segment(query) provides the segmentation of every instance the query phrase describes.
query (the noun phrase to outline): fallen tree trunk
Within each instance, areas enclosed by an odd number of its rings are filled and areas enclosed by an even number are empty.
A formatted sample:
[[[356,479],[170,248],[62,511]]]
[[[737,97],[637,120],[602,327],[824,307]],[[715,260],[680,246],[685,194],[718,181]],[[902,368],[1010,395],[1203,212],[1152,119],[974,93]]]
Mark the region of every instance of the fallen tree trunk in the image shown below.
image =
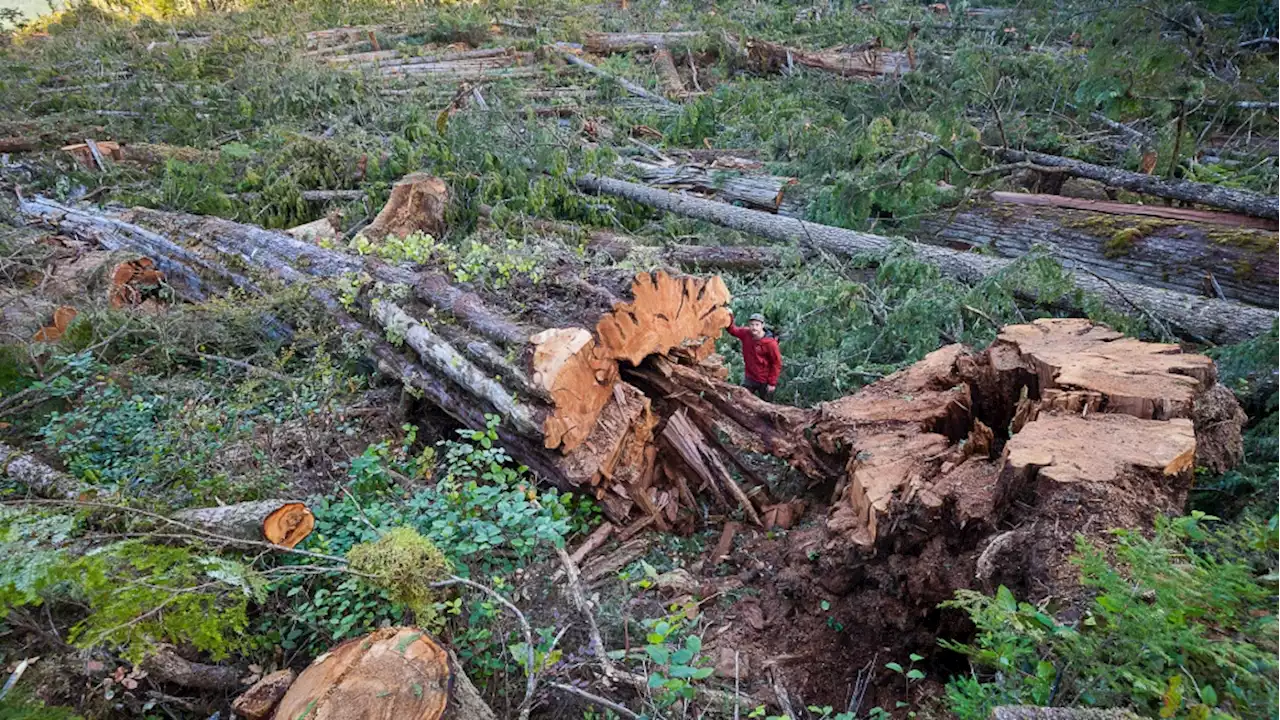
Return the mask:
[[[187,660],[176,653],[171,647],[161,646],[156,652],[140,663],[153,680],[176,685],[186,688],[222,692],[232,691],[240,686],[240,670],[231,666],[211,665]]]
[[[998,149],[997,156],[1008,162],[1029,162],[1041,166],[1051,167],[1068,174],[1101,182],[1109,186],[1125,189],[1134,192],[1204,205],[1274,220],[1280,217],[1280,204],[1275,197],[1206,183],[1181,180],[1166,180],[1156,176],[1096,165],[1077,160],[1043,153]]]
[[[664,47],[655,51],[653,58],[653,63],[664,93],[670,99],[679,100],[687,96],[687,91],[676,67],[670,50]]]
[[[49,466],[34,456],[0,441],[0,475],[18,485],[32,495],[40,498],[64,500],[74,500],[93,495],[97,490],[64,473]]]
[[[593,64],[579,57],[569,50],[561,49],[560,54],[567,62],[589,73],[615,83],[634,96],[645,99],[665,107],[675,107],[675,103],[661,96],[655,94],[623,78],[613,75],[602,70]]]
[[[911,70],[911,63],[908,53],[877,48],[848,51],[831,49],[818,51],[804,51],[756,38],[749,38],[745,42],[749,56],[760,67],[771,72],[778,72],[798,65],[847,78],[869,80],[898,76]]]
[[[577,182],[583,190],[613,195],[656,208],[779,241],[845,256],[886,253],[894,248],[898,241],[885,237],[792,219],[712,201],[672,193],[625,181],[587,174],[580,176]],[[1237,342],[1268,332],[1275,321],[1275,313],[1226,301],[1197,297],[1163,289],[1101,279],[1085,272],[1069,271],[1076,288],[1099,297],[1111,308],[1126,313],[1137,311],[1157,317],[1185,337],[1221,343]],[[976,283],[1009,267],[1013,261],[914,243],[908,243],[918,258],[937,267],[945,275],[967,283]],[[1054,298],[1058,304],[1079,310],[1078,300],[1070,297]],[[1021,292],[1025,299],[1037,302],[1043,301],[1031,292]]]
[[[588,52],[598,55],[606,55],[615,53],[651,51],[660,48],[670,49],[705,42],[708,36],[702,31],[673,31],[675,32],[631,33],[587,33],[582,47]]]
[[[687,188],[714,195],[726,202],[744,204],[751,207],[777,212],[783,203],[786,188],[798,182],[793,178],[764,175],[752,175],[696,163],[676,165],[661,165],[633,160],[629,165],[645,183],[661,187]]]
[[[953,248],[982,248],[1009,259],[1023,256],[1038,245],[1051,245],[1055,255],[1112,280],[1243,302],[1260,307],[1277,307],[1276,232],[1244,228],[1231,228],[1177,220],[1090,212],[1047,206],[1000,203],[972,205],[924,220],[916,239]]]
[[[214,507],[183,510],[173,515],[173,519],[229,538],[268,542],[290,548],[294,547],[311,533],[315,524],[314,517],[304,503],[279,500],[261,500]]]

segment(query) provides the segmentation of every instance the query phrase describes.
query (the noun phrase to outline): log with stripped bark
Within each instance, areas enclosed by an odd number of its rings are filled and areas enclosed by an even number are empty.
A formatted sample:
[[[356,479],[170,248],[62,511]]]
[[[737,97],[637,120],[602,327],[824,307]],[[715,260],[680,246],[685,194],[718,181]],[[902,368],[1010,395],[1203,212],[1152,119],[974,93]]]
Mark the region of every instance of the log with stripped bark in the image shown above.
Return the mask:
[[[797,183],[796,179],[769,175],[741,173],[726,163],[709,163],[661,164],[637,160],[627,164],[645,183],[663,188],[686,188],[713,195],[722,200],[776,213],[783,205],[787,188]]]
[[[1040,199],[1047,196],[1019,196],[1000,192],[992,198],[998,202],[972,204],[925,219],[915,239],[959,249],[982,248],[1002,257],[1017,258],[1040,246],[1048,246],[1055,255],[1076,268],[1084,269],[1118,282],[1156,287],[1195,295],[1233,300],[1265,308],[1277,307],[1277,259],[1275,230],[1227,226],[1227,220],[1209,212],[1157,207],[1143,214],[1119,214],[1129,207],[1141,212],[1144,207],[1064,198],[1074,203],[1026,204],[1024,198]],[[1089,211],[1102,204],[1108,212]]]

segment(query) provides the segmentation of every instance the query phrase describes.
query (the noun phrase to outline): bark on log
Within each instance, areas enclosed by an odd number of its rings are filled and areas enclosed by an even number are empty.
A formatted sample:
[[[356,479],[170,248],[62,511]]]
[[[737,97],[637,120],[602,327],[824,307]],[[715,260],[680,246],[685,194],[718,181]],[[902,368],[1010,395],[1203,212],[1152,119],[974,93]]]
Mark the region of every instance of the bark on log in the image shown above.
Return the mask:
[[[233,701],[232,708],[236,715],[247,720],[270,720],[274,710],[297,677],[292,669],[287,668],[264,677]]]
[[[1087,212],[1080,210],[1001,203],[974,205],[924,220],[917,239],[954,248],[981,247],[1003,257],[1018,258],[1039,245],[1050,245],[1057,256],[1118,282],[1144,285],[1211,297],[1221,294],[1224,298],[1267,308],[1277,307],[1277,260],[1275,231],[1215,226],[1177,220]],[[1077,201],[1088,206],[1094,201]]]
[[[154,654],[144,660],[141,665],[152,679],[192,689],[222,692],[234,690],[240,686],[240,673],[235,667],[205,664],[187,660],[176,653],[171,647],[161,646]]]
[[[378,630],[367,636],[351,639],[322,655],[301,673],[279,704],[276,714],[278,718],[362,718],[370,720],[494,720],[495,716],[466,677],[451,654],[423,631],[410,627],[392,627]]]
[[[990,194],[992,202],[1075,209],[1117,215],[1137,215],[1213,225],[1249,228],[1274,232],[1279,228],[1277,222],[1240,214],[1195,209],[1120,203],[1057,195],[1005,192],[996,191]]]
[[[40,498],[66,500],[74,500],[89,496],[97,492],[93,487],[85,484],[68,475],[49,466],[34,456],[0,441],[0,475],[24,488],[31,494]]]
[[[534,59],[532,53],[505,53],[492,56],[434,62],[410,62],[381,66],[377,67],[377,73],[385,77],[392,77],[410,75],[476,75],[491,71],[504,70],[526,66]]]
[[[777,212],[783,203],[786,188],[798,182],[793,178],[764,175],[752,175],[723,170],[712,165],[690,164],[668,166],[638,161],[627,163],[645,183],[661,187],[693,189],[703,193],[713,194],[718,198],[730,203],[741,203],[754,208]]]
[[[816,51],[804,51],[751,37],[745,43],[750,57],[759,67],[775,72],[798,65],[847,78],[870,80],[898,76],[911,70],[908,53],[880,48],[861,49],[847,52],[835,49]]]
[[[702,31],[677,31],[673,32],[637,33],[587,33],[583,46],[586,51],[598,55],[606,55],[616,53],[650,51],[659,48],[673,48],[705,42],[708,36]]]
[[[896,241],[885,237],[817,224],[664,191],[625,181],[587,174],[579,177],[577,185],[584,190],[618,196],[656,208],[772,239],[846,256],[887,252],[894,247]],[[1221,343],[1237,342],[1268,332],[1276,319],[1273,312],[1225,301],[1196,297],[1167,290],[1128,283],[1106,281],[1082,272],[1070,272],[1078,290],[1099,296],[1108,306],[1122,312],[1132,312],[1136,307],[1159,318],[1184,337]],[[945,275],[964,282],[976,283],[1007,268],[1013,261],[918,244],[910,243],[917,257],[937,267]],[[1072,303],[1072,298],[1061,298],[1058,303]],[[1032,294],[1025,299],[1040,301]]]
[[[183,510],[173,515],[173,519],[230,538],[258,541],[265,541],[291,548],[295,546],[312,532],[315,522],[312,514],[304,503],[280,500],[261,500],[221,506]]]
[[[670,99],[679,100],[686,96],[687,91],[675,65],[673,57],[670,50],[664,47],[656,50],[653,59],[654,66],[664,93]]]
[[[1220,208],[1252,216],[1273,219],[1280,217],[1280,204],[1275,197],[1206,183],[1178,180],[1166,180],[1155,176],[1102,166],[1068,158],[1036,152],[1027,152],[1003,149],[996,151],[1000,158],[1008,162],[1029,162],[1039,165],[1057,168],[1068,174],[1102,182],[1110,186],[1145,194]]]

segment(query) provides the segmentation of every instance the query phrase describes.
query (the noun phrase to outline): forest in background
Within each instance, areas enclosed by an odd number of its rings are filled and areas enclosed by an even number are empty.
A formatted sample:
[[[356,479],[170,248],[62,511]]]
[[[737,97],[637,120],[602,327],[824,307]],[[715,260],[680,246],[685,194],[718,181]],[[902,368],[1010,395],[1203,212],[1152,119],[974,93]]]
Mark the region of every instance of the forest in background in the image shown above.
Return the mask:
[[[1277,704],[1277,74],[1276,7],[1244,2],[962,4],[633,0],[398,4],[369,2],[203,3],[93,0],[26,22],[0,39],[0,314],[0,481],[2,718],[210,717],[264,678],[301,670],[342,642],[385,627],[416,626],[448,647],[484,705],[499,717],[985,718],[1002,705],[1114,708],[1150,717],[1274,717]],[[1197,451],[1217,423],[1242,429],[1239,449],[1180,471],[1181,491],[1147,497],[1150,477],[1109,498],[1144,503],[1117,532],[1022,495],[970,526],[921,511],[898,492],[868,545],[831,524],[850,490],[831,457],[774,441],[824,433],[847,398],[934,398],[902,383],[946,345],[1017,347],[1008,328],[1059,317],[1086,318],[1148,343],[1172,343],[1217,365],[1201,389],[1228,388],[1248,420],[1194,417]],[[631,460],[586,483],[556,478],[554,447],[520,426],[522,407],[561,407],[529,386],[524,330],[593,323],[601,311],[591,293],[641,303],[630,277],[662,268],[721,279],[735,316],[764,312],[778,334],[786,362],[774,410],[732,393],[723,381],[743,378],[737,342],[713,329],[721,382],[680,375],[680,347],[621,375],[653,399],[661,513],[605,490]],[[188,512],[283,500],[302,502],[310,519],[295,548],[208,531]],[[977,583],[972,570],[999,540],[1049,519],[1068,525],[1045,580],[1006,555]],[[768,440],[734,450],[737,438],[701,425],[689,432],[714,450],[662,464],[683,449],[663,428],[730,417]],[[1018,436],[1012,411],[1030,380],[1000,408],[980,408],[992,473]],[[429,347],[451,347],[484,372],[465,377],[428,364]],[[677,485],[715,455],[724,471],[685,497]],[[662,406],[689,388],[710,405]],[[384,206],[426,219],[410,232]],[[946,451],[982,443],[968,426]],[[979,380],[947,380],[985,399]],[[1147,409],[1152,422],[1193,414]],[[716,498],[716,482],[750,496]]]

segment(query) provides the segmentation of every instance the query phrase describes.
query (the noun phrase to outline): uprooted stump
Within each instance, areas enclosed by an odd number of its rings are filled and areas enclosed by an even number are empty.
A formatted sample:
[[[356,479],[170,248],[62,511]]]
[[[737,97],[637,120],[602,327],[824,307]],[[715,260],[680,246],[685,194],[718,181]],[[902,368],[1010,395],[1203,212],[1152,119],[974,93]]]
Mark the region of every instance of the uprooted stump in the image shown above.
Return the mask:
[[[423,631],[409,627],[381,628],[367,636],[349,640],[317,658],[294,682],[277,707],[275,718],[319,720],[493,720],[494,715],[448,651]]]

